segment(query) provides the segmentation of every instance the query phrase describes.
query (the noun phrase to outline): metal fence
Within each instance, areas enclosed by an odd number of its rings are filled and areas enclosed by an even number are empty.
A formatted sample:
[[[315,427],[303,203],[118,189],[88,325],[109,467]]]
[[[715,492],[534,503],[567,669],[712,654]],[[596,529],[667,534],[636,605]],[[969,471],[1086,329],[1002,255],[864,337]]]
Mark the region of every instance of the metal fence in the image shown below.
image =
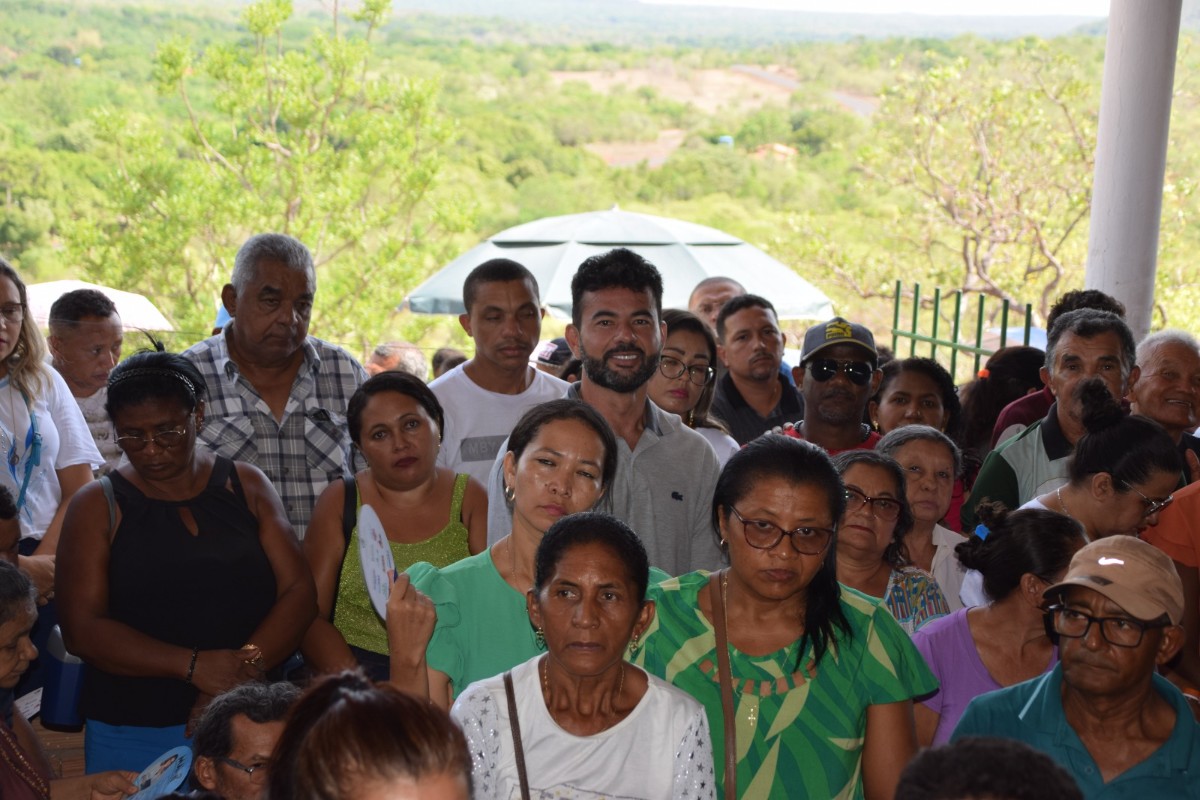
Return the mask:
[[[943,296],[941,288],[934,289],[931,303],[922,308],[922,292],[920,283],[912,285],[911,304],[903,291],[903,281],[897,280],[895,292],[892,332],[892,349],[897,358],[925,356],[945,364],[956,382],[960,382],[960,371],[970,362],[971,370],[968,380],[977,374],[984,359],[997,349],[1010,345],[1029,344],[1032,324],[1032,305],[1024,304],[1022,334],[1009,338],[1010,302],[979,294],[976,302],[968,301],[960,289]],[[1001,303],[999,314],[999,346],[991,349],[984,346],[991,313],[985,306],[989,300]],[[908,327],[901,327],[906,305],[910,307]],[[908,353],[901,353],[901,339],[908,340]],[[928,345],[928,352],[918,352],[919,346]],[[960,353],[965,356],[960,363]]]

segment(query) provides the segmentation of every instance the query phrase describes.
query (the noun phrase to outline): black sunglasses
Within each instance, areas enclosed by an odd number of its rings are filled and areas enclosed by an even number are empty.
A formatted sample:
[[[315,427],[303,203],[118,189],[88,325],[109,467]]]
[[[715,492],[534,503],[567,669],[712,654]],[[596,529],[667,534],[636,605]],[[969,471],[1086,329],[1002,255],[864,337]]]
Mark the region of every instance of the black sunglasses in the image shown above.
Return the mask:
[[[827,382],[841,372],[855,385],[864,386],[868,384],[874,371],[873,367],[869,362],[853,361],[842,361],[822,358],[810,360],[806,368],[807,372],[818,382]]]

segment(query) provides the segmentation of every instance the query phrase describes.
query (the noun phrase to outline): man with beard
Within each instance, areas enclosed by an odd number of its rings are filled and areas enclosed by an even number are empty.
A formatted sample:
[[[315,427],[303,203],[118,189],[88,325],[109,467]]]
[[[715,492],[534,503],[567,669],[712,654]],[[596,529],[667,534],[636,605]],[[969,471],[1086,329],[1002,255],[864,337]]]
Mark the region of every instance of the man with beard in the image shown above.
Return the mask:
[[[863,326],[835,316],[832,320],[809,328],[805,335],[800,366],[795,368],[794,375],[804,397],[805,417],[797,426],[785,426],[785,433],[814,443],[832,454],[854,449],[873,449],[881,436],[862,422],[869,399],[877,390],[882,376],[872,333]]]
[[[572,322],[566,329],[567,342],[583,364],[582,380],[567,391],[566,396],[587,402],[606,419],[617,437],[618,465],[613,483],[598,507],[625,521],[641,537],[653,565],[675,576],[696,569],[716,569],[722,560],[710,525],[711,501],[720,466],[711,447],[701,435],[686,427],[677,415],[666,413],[648,400],[646,386],[657,367],[666,328],[661,321],[662,278],[655,267],[634,252],[621,248],[585,260],[572,280]],[[511,514],[505,502],[500,467],[506,447],[502,446],[489,479],[489,544],[507,535],[511,527]]]
[[[719,356],[727,371],[717,383],[711,411],[729,426],[734,439],[742,446],[771,428],[804,419],[804,404],[797,390],[779,375],[787,336],[780,330],[774,305],[758,295],[744,294],[727,301],[718,314],[716,326]]]

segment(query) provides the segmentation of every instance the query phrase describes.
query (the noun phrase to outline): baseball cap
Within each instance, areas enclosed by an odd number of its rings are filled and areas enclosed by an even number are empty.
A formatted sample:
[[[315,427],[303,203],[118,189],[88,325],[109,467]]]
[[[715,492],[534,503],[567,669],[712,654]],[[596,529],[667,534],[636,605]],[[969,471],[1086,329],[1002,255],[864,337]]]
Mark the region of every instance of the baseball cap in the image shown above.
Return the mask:
[[[572,356],[571,352],[565,338],[560,337],[554,339],[541,342],[534,352],[535,362],[549,366],[563,366]]]
[[[1183,590],[1181,580],[1170,557],[1156,547],[1133,536],[1116,535],[1093,541],[1076,552],[1062,581],[1045,590],[1045,596],[1051,596],[1071,586],[1082,586],[1100,593],[1138,620],[1152,621],[1166,614],[1173,624],[1180,624],[1184,607]]]
[[[873,335],[865,326],[850,322],[838,316],[828,321],[812,326],[805,333],[801,357],[802,364],[822,350],[831,346],[848,343],[857,345],[868,350],[873,360],[878,358]]]

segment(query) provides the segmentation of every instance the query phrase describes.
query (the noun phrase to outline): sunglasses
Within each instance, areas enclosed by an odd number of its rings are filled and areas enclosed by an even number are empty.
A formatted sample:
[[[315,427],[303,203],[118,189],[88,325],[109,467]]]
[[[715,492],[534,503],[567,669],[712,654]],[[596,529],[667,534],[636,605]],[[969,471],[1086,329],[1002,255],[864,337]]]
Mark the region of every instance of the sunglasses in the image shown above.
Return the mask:
[[[858,386],[868,385],[875,368],[869,362],[855,361],[840,361],[833,359],[820,358],[811,360],[806,368],[807,372],[817,381],[823,383],[832,379],[840,372],[844,374],[849,381]]]

